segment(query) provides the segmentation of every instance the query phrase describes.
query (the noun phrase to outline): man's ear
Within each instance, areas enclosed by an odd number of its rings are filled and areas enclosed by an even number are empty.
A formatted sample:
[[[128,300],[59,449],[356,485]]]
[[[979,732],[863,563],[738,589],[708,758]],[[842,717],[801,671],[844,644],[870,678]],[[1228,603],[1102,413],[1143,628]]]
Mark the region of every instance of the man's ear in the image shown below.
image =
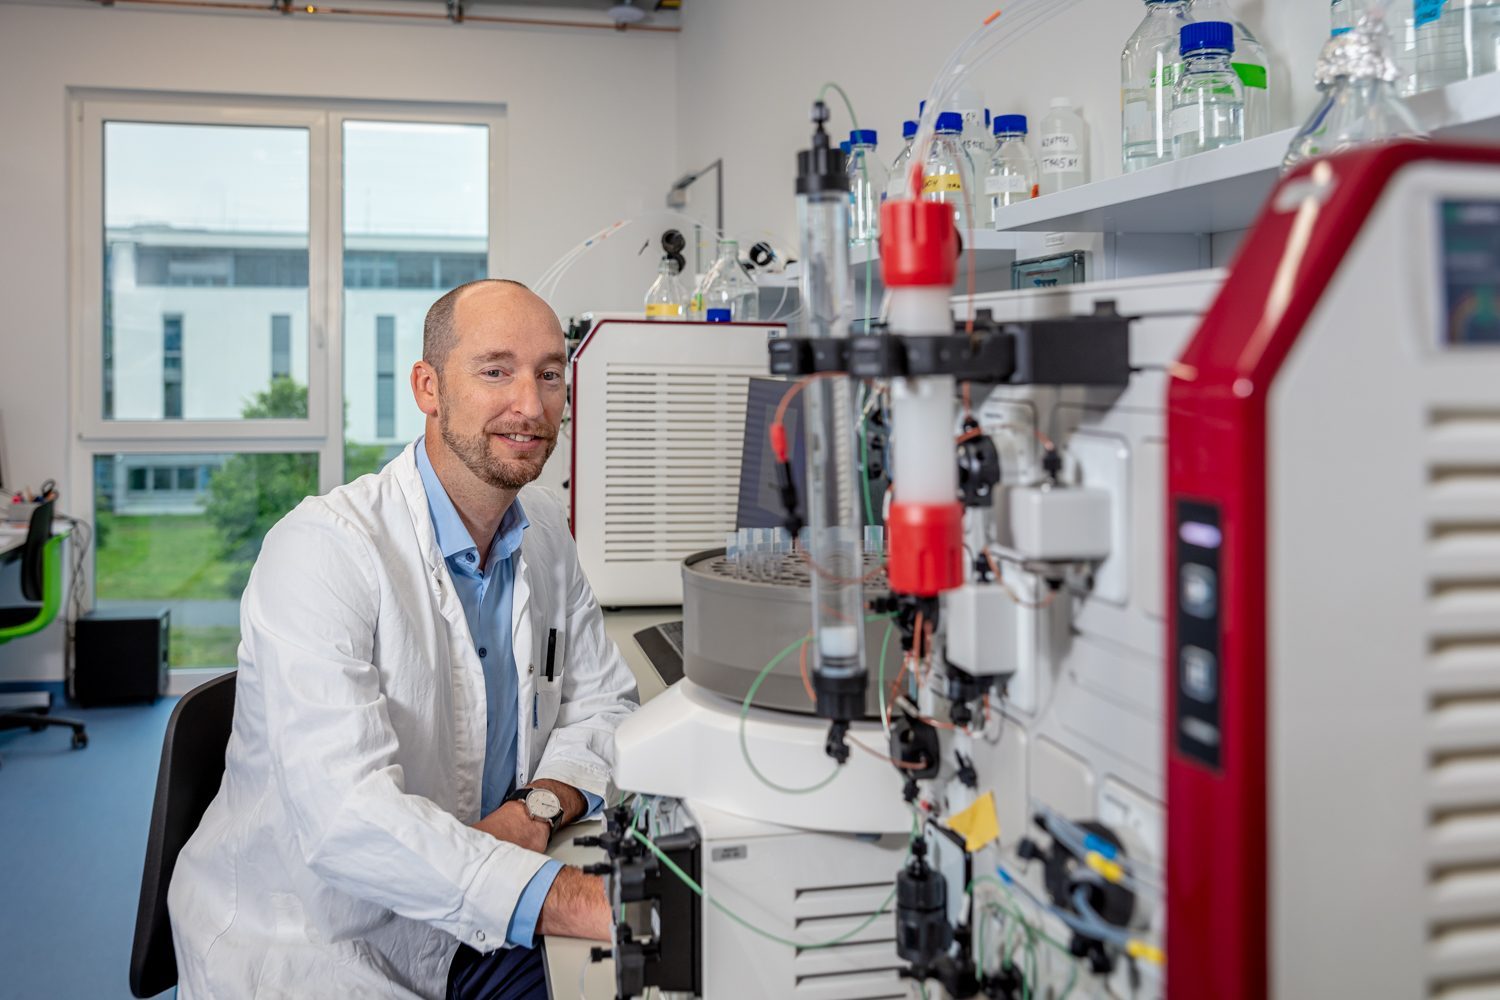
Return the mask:
[[[420,360],[413,364],[411,375],[411,385],[414,398],[419,410],[429,417],[437,417],[439,406],[439,378],[437,372],[424,360]]]

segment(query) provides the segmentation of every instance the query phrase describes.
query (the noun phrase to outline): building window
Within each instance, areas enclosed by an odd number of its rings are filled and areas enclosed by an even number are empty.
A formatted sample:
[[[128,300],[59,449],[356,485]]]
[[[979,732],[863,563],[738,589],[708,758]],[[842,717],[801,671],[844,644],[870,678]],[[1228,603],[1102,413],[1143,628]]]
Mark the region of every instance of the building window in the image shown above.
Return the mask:
[[[159,241],[177,236],[172,230],[159,227],[124,227],[110,230],[109,243],[134,243],[135,285],[140,286],[202,287],[271,287],[306,288],[308,275],[308,253],[305,247],[271,248],[234,246],[212,247],[187,247],[137,242],[146,239]],[[258,237],[241,237],[250,241]]]
[[[181,314],[165,314],[163,318],[163,418],[168,419],[181,419],[183,415],[182,385],[183,381],[183,320]]]
[[[437,287],[445,289],[450,289],[485,277],[487,258],[485,254],[447,254],[440,258],[440,276]]]
[[[447,289],[484,277],[487,269],[487,256],[483,253],[436,253],[413,251],[350,250],[345,253],[345,287],[349,289],[372,288],[428,289]]]
[[[291,316],[284,314],[272,314],[271,319],[271,375],[272,379],[291,377]]]
[[[114,367],[113,300],[107,279],[102,302],[103,340],[103,415],[106,420],[114,418]],[[106,242],[104,260],[104,274],[108,276],[113,274],[113,245]]]
[[[388,315],[376,316],[376,437],[382,439],[395,438],[395,317]]]

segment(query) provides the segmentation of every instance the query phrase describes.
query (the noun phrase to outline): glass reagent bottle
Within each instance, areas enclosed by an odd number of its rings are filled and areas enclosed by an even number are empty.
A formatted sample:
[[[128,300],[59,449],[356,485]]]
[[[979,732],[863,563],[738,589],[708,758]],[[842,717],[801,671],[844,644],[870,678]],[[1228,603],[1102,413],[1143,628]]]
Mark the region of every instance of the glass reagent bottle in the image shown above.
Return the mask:
[[[984,186],[989,212],[989,222],[998,225],[999,212],[1003,207],[1036,197],[1038,192],[1038,168],[1036,160],[1025,144],[1028,123],[1025,115],[999,115],[994,118],[994,132],[998,146],[990,162]]]
[[[1233,27],[1225,22],[1194,22],[1182,26],[1181,33],[1182,72],[1175,91],[1171,118],[1174,158],[1179,159],[1242,142],[1245,134],[1244,92],[1239,77],[1230,62],[1234,48]]]
[[[1123,170],[1130,172],[1170,161],[1173,157],[1170,119],[1179,64],[1180,29],[1186,22],[1187,0],[1145,0],[1146,16],[1126,44],[1121,56],[1122,106],[1122,148]]]

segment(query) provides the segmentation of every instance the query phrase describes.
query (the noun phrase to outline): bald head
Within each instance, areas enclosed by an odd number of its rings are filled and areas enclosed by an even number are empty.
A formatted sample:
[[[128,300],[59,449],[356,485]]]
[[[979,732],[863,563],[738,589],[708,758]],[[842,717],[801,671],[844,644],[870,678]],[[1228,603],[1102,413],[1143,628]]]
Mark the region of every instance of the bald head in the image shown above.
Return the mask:
[[[492,279],[462,285],[441,297],[429,310],[424,327],[423,359],[412,367],[412,388],[419,407],[427,417],[426,432],[428,454],[439,474],[460,475],[488,490],[515,491],[535,479],[554,447],[566,399],[566,344],[558,318],[545,301],[516,281]]]
[[[471,306],[479,307],[490,306],[500,309],[525,302],[523,307],[534,311],[538,305],[550,314],[550,308],[522,283],[509,279],[481,279],[458,286],[441,296],[430,308],[425,318],[422,359],[440,374],[459,339],[461,319],[460,312],[468,312]],[[557,323],[554,314],[551,322]]]

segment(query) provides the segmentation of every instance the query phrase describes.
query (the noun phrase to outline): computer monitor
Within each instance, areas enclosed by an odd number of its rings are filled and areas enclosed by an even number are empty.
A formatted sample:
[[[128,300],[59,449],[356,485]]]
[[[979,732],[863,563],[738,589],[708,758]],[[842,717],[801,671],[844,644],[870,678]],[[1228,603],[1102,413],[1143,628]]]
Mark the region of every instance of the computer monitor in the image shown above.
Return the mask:
[[[775,455],[770,445],[769,431],[775,412],[791,383],[779,379],[750,378],[748,388],[736,524],[737,528],[771,528],[785,526],[785,513],[779,493]],[[790,449],[792,474],[799,498],[798,516],[805,519],[806,460],[802,428],[803,398],[800,392],[789,405],[784,418]]]
[[[792,383],[778,379],[753,378],[749,380],[736,524],[738,528],[783,528],[786,520],[779,491],[775,456],[770,445],[769,430],[777,408]],[[787,432],[793,481],[797,491],[799,519],[806,523],[806,450],[803,425],[805,393],[798,393],[788,406],[783,422]],[[883,500],[887,484],[881,459],[884,452],[883,434],[872,433],[868,454],[871,468],[868,502],[871,516],[865,518],[866,523],[880,524]]]

